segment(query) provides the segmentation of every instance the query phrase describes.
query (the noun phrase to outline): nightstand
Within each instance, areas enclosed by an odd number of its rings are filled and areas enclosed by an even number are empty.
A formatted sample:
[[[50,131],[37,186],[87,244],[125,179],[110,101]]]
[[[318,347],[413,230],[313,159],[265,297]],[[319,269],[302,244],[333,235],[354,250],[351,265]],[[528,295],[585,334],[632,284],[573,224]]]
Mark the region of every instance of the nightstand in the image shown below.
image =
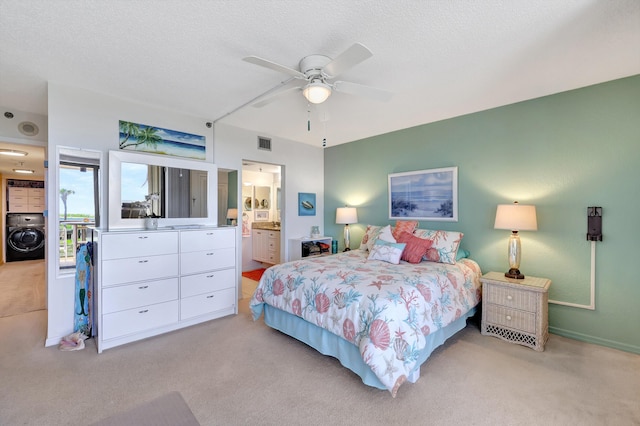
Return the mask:
[[[551,284],[550,279],[527,276],[523,279],[511,279],[498,272],[489,272],[481,277],[482,287],[482,315],[481,334],[494,336],[509,342],[526,346],[538,351],[543,351],[548,337],[548,290]]]

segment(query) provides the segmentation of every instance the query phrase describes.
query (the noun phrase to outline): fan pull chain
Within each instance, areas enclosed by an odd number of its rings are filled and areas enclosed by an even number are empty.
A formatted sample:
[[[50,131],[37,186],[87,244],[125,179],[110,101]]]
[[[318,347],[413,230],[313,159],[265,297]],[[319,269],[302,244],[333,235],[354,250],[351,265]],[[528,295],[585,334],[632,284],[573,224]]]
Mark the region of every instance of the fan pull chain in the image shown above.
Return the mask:
[[[310,131],[310,108],[308,104],[307,109],[307,113],[308,117],[307,124],[307,130]]]

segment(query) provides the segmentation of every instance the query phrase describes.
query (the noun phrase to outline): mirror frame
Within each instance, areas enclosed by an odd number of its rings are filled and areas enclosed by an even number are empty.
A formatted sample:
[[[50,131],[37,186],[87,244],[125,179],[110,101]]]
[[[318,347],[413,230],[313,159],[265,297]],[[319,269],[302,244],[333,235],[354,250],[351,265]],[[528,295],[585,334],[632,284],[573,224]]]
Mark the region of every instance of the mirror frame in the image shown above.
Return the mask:
[[[215,195],[217,191],[217,168],[216,164],[173,157],[122,151],[115,151],[109,150],[109,178],[108,191],[109,195],[108,204],[109,208],[108,221],[108,229],[144,229],[144,219],[121,218],[122,201],[121,196],[121,164],[125,162],[195,170],[207,172],[207,217],[193,218],[158,218],[158,228],[165,227],[189,225],[217,226],[217,199]]]

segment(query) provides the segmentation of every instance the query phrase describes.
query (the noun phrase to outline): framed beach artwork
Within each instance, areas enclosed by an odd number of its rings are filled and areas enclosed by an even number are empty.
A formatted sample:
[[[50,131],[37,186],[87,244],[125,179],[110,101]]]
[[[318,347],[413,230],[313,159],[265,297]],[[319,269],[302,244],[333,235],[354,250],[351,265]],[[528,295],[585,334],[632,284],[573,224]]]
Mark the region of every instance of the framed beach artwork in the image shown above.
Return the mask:
[[[135,123],[119,120],[119,149],[189,158],[197,160],[206,160],[206,138],[203,136]]]
[[[458,214],[457,167],[448,167],[418,171],[389,174],[388,179],[389,207],[389,219],[410,219],[430,221],[448,221],[457,222]]]
[[[298,193],[298,216],[316,216],[316,193]]]

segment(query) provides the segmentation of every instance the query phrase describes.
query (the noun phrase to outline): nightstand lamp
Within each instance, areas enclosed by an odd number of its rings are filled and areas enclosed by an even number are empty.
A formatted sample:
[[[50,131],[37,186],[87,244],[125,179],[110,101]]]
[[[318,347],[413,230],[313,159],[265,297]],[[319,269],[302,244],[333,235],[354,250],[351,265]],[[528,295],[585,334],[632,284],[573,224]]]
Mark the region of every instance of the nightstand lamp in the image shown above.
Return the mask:
[[[237,208],[231,208],[227,210],[227,217],[226,215],[227,220],[231,220],[231,225],[234,226],[237,224],[238,212]]]
[[[358,220],[357,215],[357,211],[355,207],[342,207],[336,209],[336,224],[345,224],[344,235],[345,251],[350,251],[350,237],[349,224],[357,223]]]
[[[531,205],[520,205],[516,200],[513,204],[503,205],[498,205],[496,215],[494,229],[505,229],[513,231],[509,240],[508,247],[509,271],[505,273],[505,277],[517,279],[524,279],[525,277],[519,270],[521,255],[521,244],[518,231],[533,231],[537,230],[537,222],[535,206]]]

